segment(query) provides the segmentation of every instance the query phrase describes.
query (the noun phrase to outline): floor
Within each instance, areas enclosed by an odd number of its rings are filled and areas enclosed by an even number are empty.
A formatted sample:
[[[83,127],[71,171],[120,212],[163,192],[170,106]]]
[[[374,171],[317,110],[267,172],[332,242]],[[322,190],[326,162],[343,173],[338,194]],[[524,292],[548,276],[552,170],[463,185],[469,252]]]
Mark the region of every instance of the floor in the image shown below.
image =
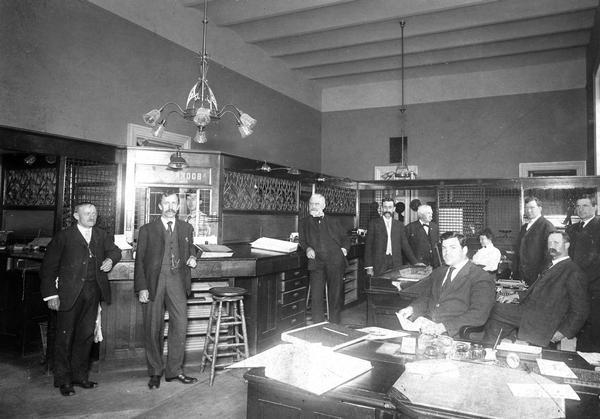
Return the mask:
[[[162,382],[160,389],[150,391],[147,386],[147,376],[143,360],[124,361],[120,360],[104,361],[97,364],[89,377],[100,384],[96,389],[87,390],[76,388],[76,395],[64,398],[53,385],[52,376],[47,374],[40,362],[40,353],[21,358],[15,353],[0,350],[0,418],[109,418],[113,419],[130,418],[169,418],[190,416],[201,418],[244,418],[246,414],[246,384],[243,378],[244,370],[227,370],[219,372],[212,387],[208,383],[208,372],[200,373],[199,359],[189,359],[186,365],[186,373],[199,379],[198,383],[191,385]],[[342,313],[342,323],[355,326],[366,325],[366,304],[362,302],[345,309]]]

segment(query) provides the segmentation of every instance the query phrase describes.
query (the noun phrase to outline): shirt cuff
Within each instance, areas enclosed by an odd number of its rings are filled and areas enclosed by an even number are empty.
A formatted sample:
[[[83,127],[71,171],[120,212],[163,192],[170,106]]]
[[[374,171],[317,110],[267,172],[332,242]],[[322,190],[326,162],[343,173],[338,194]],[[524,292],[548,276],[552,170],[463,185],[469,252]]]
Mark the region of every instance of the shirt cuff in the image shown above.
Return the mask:
[[[48,301],[55,298],[58,298],[58,295],[54,295],[50,296],[43,298],[43,301]]]

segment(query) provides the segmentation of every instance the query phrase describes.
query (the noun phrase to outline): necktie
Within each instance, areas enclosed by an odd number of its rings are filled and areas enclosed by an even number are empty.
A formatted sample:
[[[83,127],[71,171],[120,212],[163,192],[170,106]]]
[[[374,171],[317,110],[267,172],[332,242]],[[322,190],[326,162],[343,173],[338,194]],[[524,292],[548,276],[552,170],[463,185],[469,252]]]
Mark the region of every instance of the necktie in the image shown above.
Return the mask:
[[[429,234],[429,224],[423,224],[423,227],[427,235]]]
[[[167,226],[168,224],[168,226],[167,230],[169,234],[170,236],[173,232],[172,227],[173,222],[172,221],[168,221]]]
[[[449,267],[445,278],[443,283],[442,288],[443,289],[447,288],[450,283],[451,283],[452,275],[452,274],[455,269],[454,267]]]
[[[91,229],[85,229],[84,232],[85,232],[84,237],[87,243],[89,244],[91,240]]]

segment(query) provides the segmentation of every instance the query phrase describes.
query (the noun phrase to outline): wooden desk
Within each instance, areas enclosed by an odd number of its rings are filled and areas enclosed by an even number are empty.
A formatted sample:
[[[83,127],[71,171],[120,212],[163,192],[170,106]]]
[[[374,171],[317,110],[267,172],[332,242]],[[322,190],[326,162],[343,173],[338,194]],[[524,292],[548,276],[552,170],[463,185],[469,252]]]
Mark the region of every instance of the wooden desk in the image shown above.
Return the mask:
[[[250,369],[244,376],[248,382],[247,419],[284,417],[305,418],[324,417],[347,418],[369,418],[378,419],[414,417],[442,417],[458,418],[473,417],[457,412],[450,412],[415,406],[408,403],[396,408],[387,394],[395,382],[404,371],[404,365],[411,357],[401,358],[378,354],[375,351],[383,344],[378,342],[361,342],[341,350],[340,352],[372,361],[373,366],[372,370],[341,386],[320,396],[275,381],[265,377],[263,368]],[[567,418],[600,418],[600,404],[597,391],[574,387],[582,401],[565,400]],[[575,353],[544,350],[543,357],[549,359],[565,360],[571,366],[582,367],[585,362]]]

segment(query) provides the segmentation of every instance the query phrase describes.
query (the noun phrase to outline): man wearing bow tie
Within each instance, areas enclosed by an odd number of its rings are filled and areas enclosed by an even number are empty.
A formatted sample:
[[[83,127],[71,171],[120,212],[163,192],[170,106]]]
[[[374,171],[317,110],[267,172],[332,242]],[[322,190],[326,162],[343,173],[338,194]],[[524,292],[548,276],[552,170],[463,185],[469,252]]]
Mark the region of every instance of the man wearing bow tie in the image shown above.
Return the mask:
[[[554,232],[549,235],[547,242],[548,252],[552,259],[551,265],[540,273],[537,280],[524,292],[502,297],[494,306],[485,328],[484,341],[491,343],[508,335],[518,329],[517,338],[539,346],[543,346],[561,341],[565,337],[570,339],[575,336],[583,325],[589,313],[590,301],[587,292],[587,283],[584,273],[569,257],[569,234],[561,232]]]
[[[409,306],[399,311],[398,316],[412,320],[418,325],[423,333],[438,335],[446,333],[452,337],[457,337],[462,326],[484,326],[494,302],[495,294],[495,284],[493,278],[480,267],[472,263],[467,257],[468,248],[466,242],[466,238],[463,234],[450,231],[442,234],[442,255],[447,266],[439,267],[433,270],[430,276],[422,280],[423,287],[420,296]]]
[[[88,379],[90,353],[93,342],[99,302],[104,301],[109,304],[111,299],[109,282],[107,274],[121,258],[121,251],[114,243],[112,236],[95,226],[97,219],[96,206],[87,202],[76,205],[73,216],[78,223],[56,234],[48,246],[40,272],[42,296],[51,310],[57,311],[56,334],[54,348],[54,384],[63,396],[75,395],[74,385],[87,389],[96,387],[97,383]]]
[[[311,284],[312,318],[313,322],[318,323],[324,321],[324,308],[323,303],[325,284],[327,284],[329,305],[328,310],[330,323],[339,323],[341,311],[344,303],[343,290],[343,282],[345,270],[347,263],[346,256],[350,245],[348,236],[336,218],[323,215],[326,204],[325,197],[319,194],[313,194],[309,201],[309,216],[299,221],[299,243],[306,253]]]
[[[191,292],[191,269],[196,267],[196,252],[193,243],[193,227],[188,223],[178,219],[177,214],[180,203],[177,191],[165,191],[158,206],[161,211],[161,217],[141,227],[139,233],[134,275],[134,287],[142,306],[144,322],[144,340],[149,380],[148,385],[149,389],[158,389],[164,369],[166,381],[177,381],[184,384],[191,384],[197,382],[196,378],[185,375],[183,369],[187,328],[187,298]],[[166,368],[163,361],[164,325],[165,307],[169,314],[168,349]]]
[[[590,194],[577,198],[575,212],[582,221],[567,228],[567,232],[571,238],[571,244],[569,250],[569,254],[572,260],[583,270],[587,277],[591,302],[590,314],[578,337],[577,349],[586,352],[600,352],[600,219],[596,215],[597,204],[596,197]]]
[[[430,205],[420,205],[417,210],[418,220],[410,223],[406,226],[406,232],[409,244],[418,262],[429,266],[438,267],[441,263],[438,246],[439,234],[439,230],[437,224],[432,221],[433,217],[433,211]]]

